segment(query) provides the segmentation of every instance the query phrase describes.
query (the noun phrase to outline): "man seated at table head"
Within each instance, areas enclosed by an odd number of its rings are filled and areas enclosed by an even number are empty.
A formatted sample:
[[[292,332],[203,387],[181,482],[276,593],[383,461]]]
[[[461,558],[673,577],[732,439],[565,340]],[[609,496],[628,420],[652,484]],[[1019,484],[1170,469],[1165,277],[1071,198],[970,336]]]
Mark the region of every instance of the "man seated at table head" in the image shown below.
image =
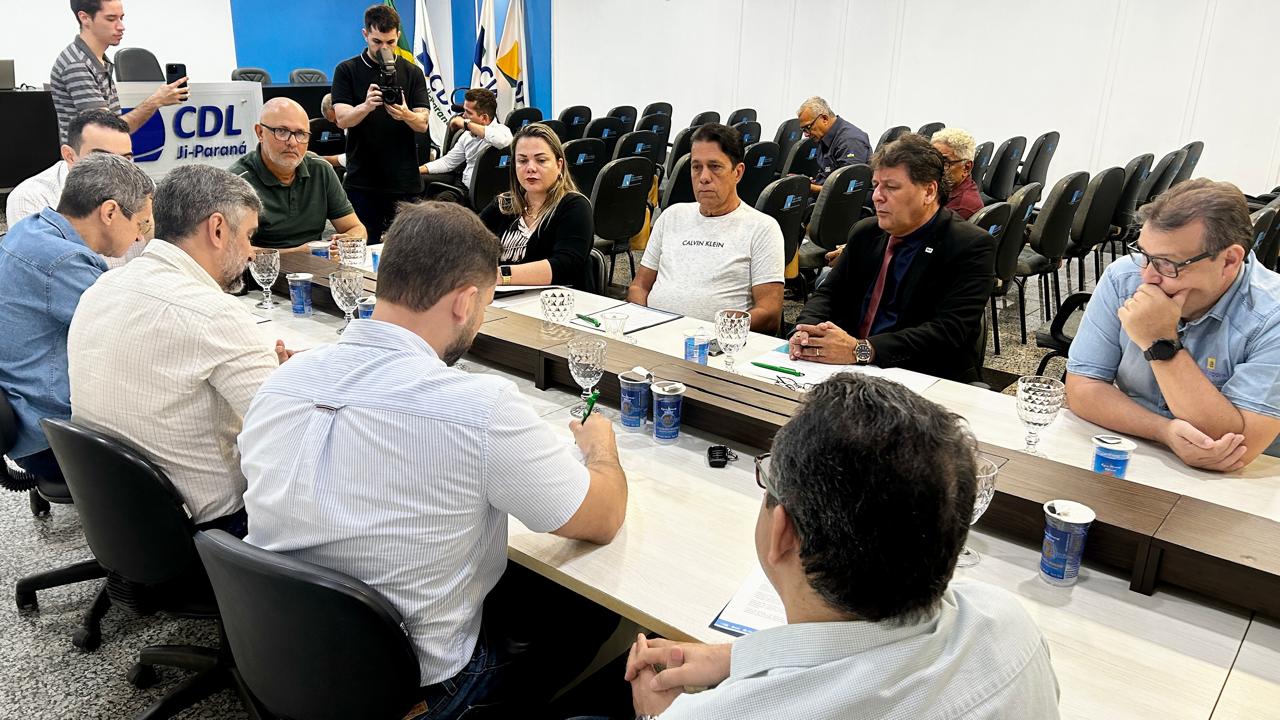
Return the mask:
[[[356,215],[332,166],[307,150],[310,139],[310,124],[304,108],[291,98],[278,97],[267,101],[254,128],[259,143],[257,147],[231,165],[229,171],[245,179],[256,191],[262,203],[257,233],[251,239],[256,247],[306,251],[308,242],[320,239],[328,220],[338,233],[367,237],[367,232]]]
[[[815,196],[820,193],[826,178],[838,168],[859,163],[867,163],[871,152],[869,138],[866,132],[836,114],[825,100],[817,95],[804,101],[796,113],[803,134],[818,143],[819,153],[818,161],[819,171],[811,180],[811,190]]]
[[[1131,247],[1131,261],[1119,260],[1108,266],[1098,282],[1070,348],[1066,394],[1073,413],[1112,430],[1164,443],[1189,466],[1228,472],[1244,467],[1260,454],[1280,455],[1280,276],[1262,266],[1252,252],[1252,226],[1244,195],[1232,184],[1199,178],[1179,183],[1139,210],[1141,233]]]
[[[7,455],[30,473],[58,481],[62,477],[39,422],[45,418],[68,419],[72,413],[68,375],[68,328],[84,292],[108,269],[102,257],[120,257],[138,237],[141,226],[151,221],[153,182],[128,159],[107,153],[88,154],[68,171],[55,209],[47,207],[12,225],[0,239],[0,284],[3,310],[0,314],[0,393],[5,393],[17,419],[17,438]]]
[[[988,719],[1057,719],[1058,688],[1045,639],[1018,600],[1003,590],[978,582],[950,581],[968,533],[975,499],[975,442],[961,418],[892,381],[863,374],[840,374],[817,386],[773,440],[772,453],[757,460],[757,482],[765,489],[754,536],[758,561],[785,608],[787,625],[757,631],[730,644],[699,645],[638,638],[626,665],[636,711],[643,716],[701,720],[793,717],[811,720],[896,717]],[[719,686],[690,696],[683,687]]]
[[[971,175],[976,151],[976,139],[966,131],[958,128],[947,127],[935,133],[930,139],[933,146],[944,158],[949,198],[946,207],[962,219],[967,220],[984,206],[976,183]]]
[[[242,500],[245,484],[235,440],[252,397],[262,383],[289,354],[280,341],[275,348],[261,337],[254,318],[242,302],[228,293],[237,291],[253,251],[249,241],[258,225],[259,199],[247,182],[224,170],[205,165],[186,165],[173,169],[157,187],[155,201],[157,238],[138,259],[108,274],[85,293],[70,326],[68,350],[72,419],[134,445],[163,470],[183,498],[198,527],[223,529],[243,537],[246,523]]]
[[[845,251],[799,315],[789,346],[793,358],[838,364],[873,364],[883,367],[899,367],[963,382],[978,381],[982,358],[977,348],[985,308],[994,283],[995,244],[992,236],[943,207],[947,201],[943,156],[921,135],[908,134],[878,149],[872,158],[874,218],[861,219],[850,231]]]
[[[131,159],[133,154],[129,127],[119,114],[106,109],[92,109],[80,112],[70,121],[66,143],[61,146],[61,159],[45,170],[19,183],[6,199],[6,220],[10,227],[29,215],[36,214],[45,207],[56,208],[69,171],[78,159],[94,153],[108,153]],[[137,241],[120,257],[103,256],[109,268],[117,267],[140,254],[151,236],[149,219]]]
[[[508,514],[532,530],[604,544],[613,540],[625,517],[627,489],[610,422],[599,414],[568,423],[584,459],[580,462],[511,382],[496,375],[469,373],[452,367],[474,341],[498,279],[499,242],[470,210],[448,202],[426,202],[403,207],[390,227],[378,278],[378,303],[371,318],[352,322],[338,342],[296,356],[263,386],[250,409],[239,441],[249,486],[245,499],[252,522],[249,543],[350,574],[373,586],[399,610],[417,649],[426,704],[441,718],[455,717],[470,704],[495,704],[509,710],[539,703],[560,686],[555,679],[537,683],[527,694],[511,695],[503,686],[522,677],[572,679],[583,667],[562,658],[552,661],[545,652],[562,649],[566,632],[552,617],[592,615],[591,603],[570,594],[551,603],[527,595],[528,578],[514,566],[506,570]],[[615,618],[580,658],[584,667],[616,624]],[[492,609],[525,591],[513,614]],[[549,635],[550,647],[528,637]]]
[[[717,122],[700,126],[693,134],[690,166],[696,202],[671,205],[658,217],[627,295],[628,301],[714,323],[716,312],[726,309],[749,311],[752,331],[776,334],[781,323],[785,261],[783,235],[775,220],[740,200],[736,188],[744,173],[742,138],[736,130]]]
[[[419,169],[425,183],[443,183],[469,189],[477,161],[482,151],[489,147],[506,148],[512,143],[513,132],[497,121],[497,101],[495,93],[483,88],[471,88],[464,95],[463,114],[450,119],[449,126],[462,133],[453,146],[439,158],[421,165]],[[428,186],[425,191],[430,194],[434,191]]]

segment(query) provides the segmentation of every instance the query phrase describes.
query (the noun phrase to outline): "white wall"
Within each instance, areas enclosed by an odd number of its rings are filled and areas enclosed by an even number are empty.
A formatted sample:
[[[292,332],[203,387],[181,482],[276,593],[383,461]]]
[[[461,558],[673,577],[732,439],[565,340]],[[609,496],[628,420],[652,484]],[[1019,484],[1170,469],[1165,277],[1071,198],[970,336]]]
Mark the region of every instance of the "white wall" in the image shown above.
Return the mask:
[[[1280,94],[1269,90],[1266,70],[1272,63],[1272,30],[1280,21],[1280,1],[1255,0],[929,0],[557,0],[553,16],[554,107],[585,103],[600,115],[617,105],[667,100],[673,104],[677,128],[705,109],[757,108],[766,138],[810,94],[824,95],[838,112],[868,132],[873,143],[887,127],[941,121],[970,130],[981,142],[1059,130],[1062,138],[1048,176],[1051,182],[1071,171],[1122,165],[1138,153],[1162,154],[1197,138],[1207,144],[1196,174],[1236,182],[1246,193],[1262,193],[1280,183]]]
[[[125,5],[125,34],[120,47],[142,47],[151,51],[162,65],[169,62],[184,62],[192,77],[224,82],[236,66],[230,0],[126,0]],[[7,19],[0,26],[0,57],[15,59],[16,82],[40,87],[49,82],[49,72],[58,55],[77,35],[77,26],[66,0],[0,0],[0,15]],[[114,54],[115,48],[107,51],[109,57]]]

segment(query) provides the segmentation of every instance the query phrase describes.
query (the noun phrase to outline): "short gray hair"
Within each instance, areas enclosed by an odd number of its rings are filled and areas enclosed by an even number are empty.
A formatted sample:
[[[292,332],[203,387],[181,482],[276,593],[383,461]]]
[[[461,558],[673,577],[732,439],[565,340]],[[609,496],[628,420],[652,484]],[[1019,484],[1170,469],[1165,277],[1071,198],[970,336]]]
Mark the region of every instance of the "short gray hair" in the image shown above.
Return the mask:
[[[976,153],[976,139],[966,131],[958,128],[946,127],[933,134],[930,139],[933,144],[941,143],[949,147],[959,160],[966,161],[973,161]]]
[[[1138,210],[1137,219],[1140,224],[1150,224],[1153,228],[1163,232],[1175,231],[1201,219],[1204,224],[1204,251],[1215,254],[1233,245],[1239,245],[1247,251],[1253,247],[1253,227],[1245,197],[1238,187],[1228,182],[1216,182],[1206,178],[1195,178],[1175,185]]]
[[[143,207],[146,199],[154,194],[155,186],[151,179],[129,159],[108,153],[92,153],[80,159],[70,168],[56,211],[63,216],[77,219],[87,217],[108,200],[113,200],[118,204],[125,216],[130,218]]]
[[[199,225],[215,213],[223,214],[234,230],[238,228],[246,210],[261,213],[261,202],[252,187],[247,181],[225,170],[206,165],[186,165],[173,170],[162,180],[157,189],[154,202],[154,210],[156,237],[177,244],[194,235]]]
[[[322,99],[320,107],[322,116],[327,116],[329,112],[333,110],[332,93],[327,93]]]
[[[811,111],[815,116],[824,114],[830,117],[835,117],[835,113],[825,99],[819,96],[812,96],[804,101],[796,112],[797,116],[801,114],[806,110]]]

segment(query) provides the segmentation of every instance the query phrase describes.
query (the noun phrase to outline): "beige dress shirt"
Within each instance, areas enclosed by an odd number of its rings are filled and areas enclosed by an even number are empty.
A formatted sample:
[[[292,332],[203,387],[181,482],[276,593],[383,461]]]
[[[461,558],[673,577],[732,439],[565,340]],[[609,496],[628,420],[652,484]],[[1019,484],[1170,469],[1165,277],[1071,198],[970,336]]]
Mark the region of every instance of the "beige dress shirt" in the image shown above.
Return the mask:
[[[71,324],[68,339],[68,362],[73,420],[115,436],[141,450],[164,471],[182,495],[196,524],[238,511],[246,485],[236,441],[252,397],[278,364],[274,351],[256,327],[252,314],[232,296],[225,293],[203,268],[178,246],[156,239],[143,255],[121,268],[107,272],[83,294]]]

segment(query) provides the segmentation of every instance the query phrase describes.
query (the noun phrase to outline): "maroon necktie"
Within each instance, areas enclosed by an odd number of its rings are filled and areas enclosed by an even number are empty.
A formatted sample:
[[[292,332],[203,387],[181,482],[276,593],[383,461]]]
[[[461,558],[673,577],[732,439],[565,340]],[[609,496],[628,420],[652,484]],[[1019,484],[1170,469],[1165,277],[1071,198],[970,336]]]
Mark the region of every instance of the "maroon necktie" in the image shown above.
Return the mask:
[[[882,296],[887,276],[897,248],[904,239],[890,236],[880,271],[869,301],[866,313],[859,328],[858,338],[865,339],[870,335]]]

